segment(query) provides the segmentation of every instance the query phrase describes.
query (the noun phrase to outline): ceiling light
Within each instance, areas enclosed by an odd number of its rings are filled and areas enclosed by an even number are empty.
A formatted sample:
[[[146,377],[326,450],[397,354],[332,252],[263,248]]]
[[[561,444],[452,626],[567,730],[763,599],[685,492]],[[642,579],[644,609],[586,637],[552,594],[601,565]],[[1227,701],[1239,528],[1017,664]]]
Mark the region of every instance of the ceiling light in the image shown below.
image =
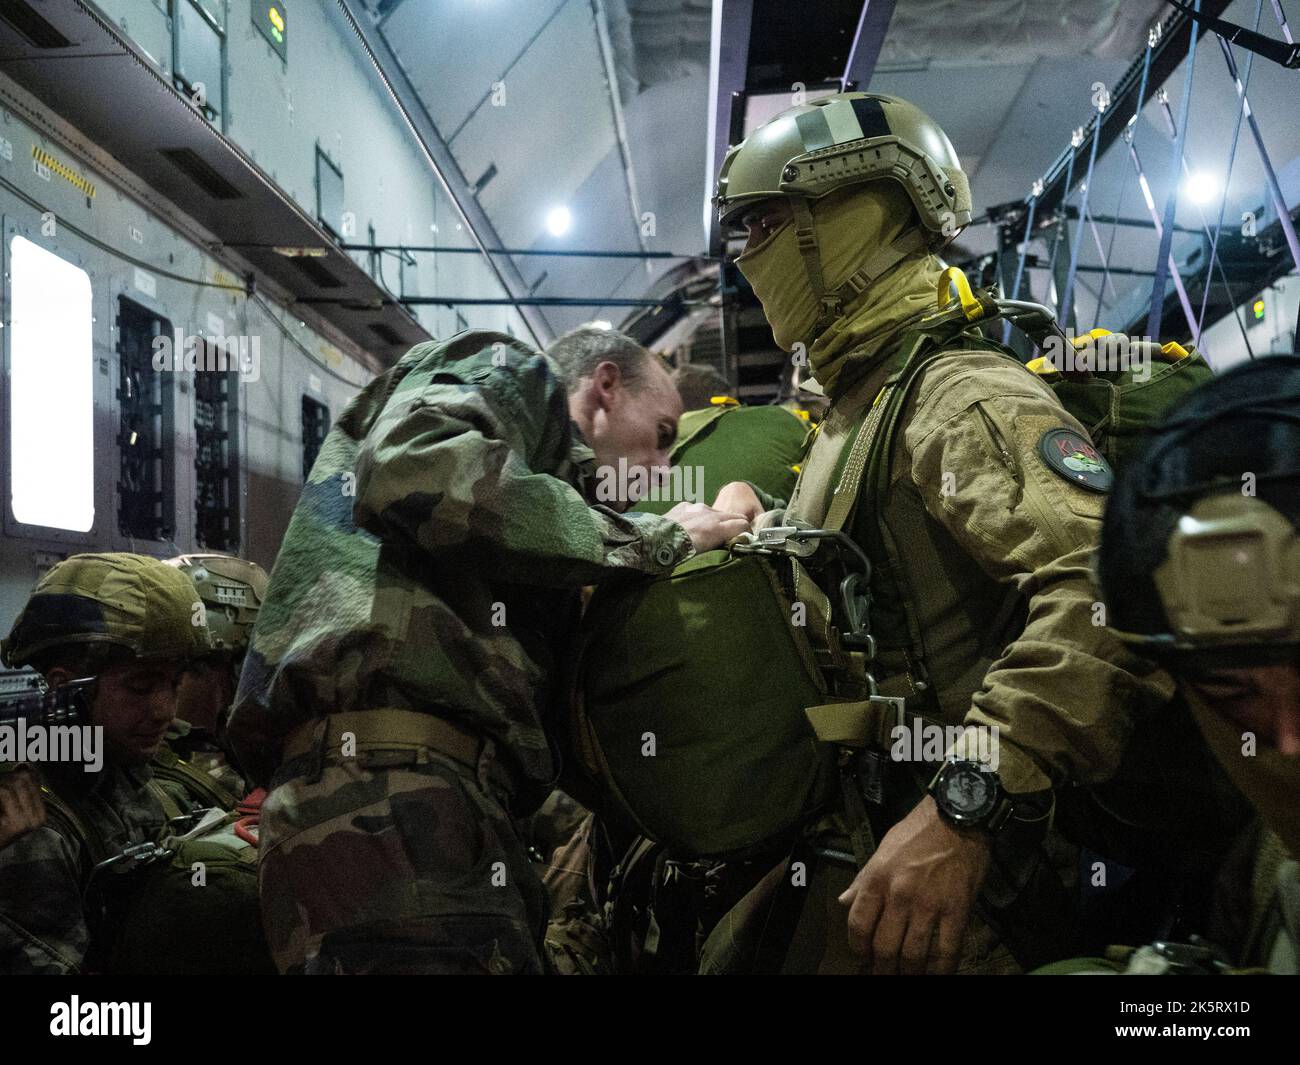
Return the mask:
[[[1184,189],[1189,198],[1195,203],[1204,204],[1215,200],[1220,194],[1219,182],[1215,176],[1209,173],[1201,171],[1188,175],[1184,185]]]
[[[554,236],[563,236],[570,228],[572,221],[572,217],[568,207],[554,207],[547,215],[547,229]]]

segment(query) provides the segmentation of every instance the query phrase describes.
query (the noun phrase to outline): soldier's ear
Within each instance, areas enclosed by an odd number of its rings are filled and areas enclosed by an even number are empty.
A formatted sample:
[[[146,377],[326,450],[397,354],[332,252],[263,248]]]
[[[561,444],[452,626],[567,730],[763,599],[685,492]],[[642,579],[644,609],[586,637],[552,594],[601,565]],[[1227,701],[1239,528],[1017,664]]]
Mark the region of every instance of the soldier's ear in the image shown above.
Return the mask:
[[[592,374],[591,380],[593,393],[600,407],[606,409],[613,405],[614,397],[623,383],[623,379],[619,365],[611,360],[607,360],[598,364]]]

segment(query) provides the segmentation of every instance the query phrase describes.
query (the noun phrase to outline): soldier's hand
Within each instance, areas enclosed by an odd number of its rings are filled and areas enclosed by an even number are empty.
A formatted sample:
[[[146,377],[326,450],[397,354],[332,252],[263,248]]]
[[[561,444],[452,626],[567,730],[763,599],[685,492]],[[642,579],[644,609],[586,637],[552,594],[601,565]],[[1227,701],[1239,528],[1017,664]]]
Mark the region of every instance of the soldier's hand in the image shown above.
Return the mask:
[[[678,504],[666,513],[665,517],[679,524],[687,531],[697,552],[701,553],[720,547],[732,538],[750,530],[750,522],[744,515],[716,510],[700,503],[686,502]]]
[[[750,484],[743,481],[735,481],[727,484],[719,492],[713,504],[715,510],[742,515],[752,524],[764,511],[763,506]]]
[[[979,890],[986,875],[990,859],[988,838],[977,830],[960,831],[943,820],[932,798],[928,796],[885,835],[876,853],[838,900],[849,908],[848,935],[850,948],[865,958],[875,974],[953,973],[957,969],[965,931]]]
[[[36,775],[28,769],[19,769],[0,778],[0,849],[20,836],[44,825],[47,818]]]

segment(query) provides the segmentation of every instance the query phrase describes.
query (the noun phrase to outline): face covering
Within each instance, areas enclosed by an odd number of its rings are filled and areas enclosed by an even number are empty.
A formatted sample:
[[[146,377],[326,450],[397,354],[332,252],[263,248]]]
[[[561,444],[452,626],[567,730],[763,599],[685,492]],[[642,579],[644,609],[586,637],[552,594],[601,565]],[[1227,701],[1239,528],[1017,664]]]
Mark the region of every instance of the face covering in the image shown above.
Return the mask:
[[[809,346],[820,312],[820,304],[813,292],[797,242],[794,222],[790,221],[756,247],[738,257],[735,261],[738,268],[747,279],[761,303],[778,347],[787,352],[793,351],[797,342]]]
[[[873,282],[842,317],[818,335],[817,326],[821,308],[811,286],[792,220],[755,248],[737,258],[736,263],[761,302],[779,348],[793,353],[798,343],[806,347],[813,375],[833,399],[838,378],[848,363],[855,342],[872,332],[887,336],[898,322],[936,306],[935,288],[941,266],[935,257],[916,251]],[[829,292],[834,291],[880,249],[917,225],[909,195],[894,181],[878,181],[827,195],[811,205],[823,273]]]
[[[1217,713],[1201,698],[1185,686],[1180,687],[1211,751],[1223,766],[1231,779],[1260,814],[1266,825],[1280,838],[1292,857],[1300,857],[1300,757],[1283,755],[1275,748],[1259,742],[1253,755],[1243,755],[1242,729]]]

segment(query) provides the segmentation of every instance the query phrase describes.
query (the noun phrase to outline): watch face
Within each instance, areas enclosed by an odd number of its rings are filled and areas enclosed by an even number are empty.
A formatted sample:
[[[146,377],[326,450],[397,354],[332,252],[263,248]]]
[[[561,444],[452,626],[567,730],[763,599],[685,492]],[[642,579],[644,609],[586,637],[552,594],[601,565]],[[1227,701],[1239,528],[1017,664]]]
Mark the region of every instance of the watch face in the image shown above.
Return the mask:
[[[993,811],[997,799],[997,785],[995,776],[972,765],[955,763],[947,767],[938,782],[935,797],[950,815],[959,820],[979,821]]]

